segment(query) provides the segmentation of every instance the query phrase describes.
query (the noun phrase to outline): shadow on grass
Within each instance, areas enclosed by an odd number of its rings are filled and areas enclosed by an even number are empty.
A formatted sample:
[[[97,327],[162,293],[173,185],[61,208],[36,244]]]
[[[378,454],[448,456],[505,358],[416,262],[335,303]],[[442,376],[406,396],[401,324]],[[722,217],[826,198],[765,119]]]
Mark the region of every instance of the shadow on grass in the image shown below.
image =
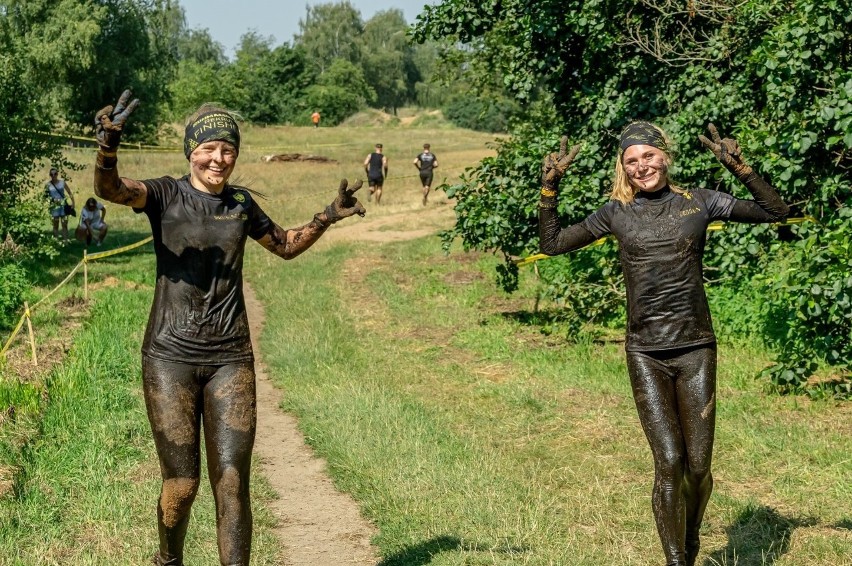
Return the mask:
[[[50,287],[62,281],[65,277],[83,258],[83,250],[87,248],[84,244],[73,239],[73,227],[69,226],[69,230],[72,240],[64,246],[58,248],[58,255],[50,260],[49,266],[46,266],[44,260],[35,260],[30,264],[24,266],[32,275],[34,284],[46,287]],[[117,231],[109,231],[105,239],[102,247],[97,247],[94,243],[88,247],[88,252],[92,254],[99,252],[112,250],[136,243],[150,236],[151,232]],[[129,261],[133,256],[153,254],[153,245],[149,243],[145,245],[112,257],[110,261],[123,263]]]
[[[526,548],[506,546],[502,548],[498,548],[462,542],[457,536],[441,535],[420,543],[407,546],[398,552],[378,563],[377,566],[424,566],[431,563],[435,556],[443,552],[462,549],[469,550],[508,554],[520,554],[526,551]]]
[[[792,534],[796,528],[817,525],[817,520],[813,518],[789,518],[766,506],[750,506],[744,510],[733,524],[726,528],[729,541],[727,547],[711,554],[705,565],[713,564],[745,566],[765,566],[775,564],[789,549],[789,545]]]

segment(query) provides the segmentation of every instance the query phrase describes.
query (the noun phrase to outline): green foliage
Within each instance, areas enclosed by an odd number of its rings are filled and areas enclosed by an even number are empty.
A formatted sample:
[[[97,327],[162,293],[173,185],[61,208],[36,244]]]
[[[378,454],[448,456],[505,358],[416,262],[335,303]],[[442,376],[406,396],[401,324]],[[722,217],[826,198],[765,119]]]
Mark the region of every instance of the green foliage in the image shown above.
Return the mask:
[[[395,114],[398,108],[414,97],[414,84],[421,80],[421,75],[414,60],[415,49],[410,43],[406,35],[407,25],[401,10],[397,8],[378,12],[366,22],[361,40],[361,64],[365,74],[376,93],[375,105]]]
[[[307,66],[305,53],[302,48],[283,45],[271,48],[271,38],[264,38],[252,32],[243,36],[233,64],[226,68],[223,74],[226,80],[214,82],[226,105],[237,110],[249,121],[266,124],[291,122],[309,118],[310,111],[305,115],[307,105],[305,101],[306,88],[315,80]],[[229,89],[222,89],[222,83],[231,85]]]
[[[824,360],[841,370],[849,371],[852,365],[852,244],[850,238],[852,207],[843,207],[828,221],[795,243],[790,253],[790,262],[777,278],[766,282],[770,293],[770,318],[780,331],[774,341],[783,361],[765,371],[774,388],[782,392],[800,392],[809,389],[808,378],[818,367],[818,362]],[[829,394],[850,397],[849,382],[829,382]]]
[[[0,264],[0,328],[9,328],[17,322],[20,309],[30,285],[28,273],[18,265],[13,263]]]
[[[314,108],[321,109],[324,123],[331,125],[336,125],[361,109],[369,102],[375,101],[375,93],[367,82],[361,68],[343,59],[336,59],[325,73],[320,77],[319,84],[312,85],[306,89],[305,100]]]
[[[343,59],[356,64],[360,59],[360,51],[357,40],[364,31],[364,25],[359,11],[346,1],[305,6],[307,11],[305,18],[299,20],[300,33],[296,38],[296,43],[304,48],[309,61],[318,75],[322,74],[338,59]]]
[[[748,194],[695,139],[711,121],[740,142],[747,160],[775,185],[797,212],[816,216],[818,224],[802,225],[793,237],[803,239],[794,245],[779,241],[772,227],[736,225],[712,236],[705,259],[707,272],[717,285],[765,291],[763,338],[779,350],[778,365],[769,373],[801,385],[822,358],[848,372],[849,323],[852,307],[833,291],[848,273],[848,241],[852,223],[843,211],[852,206],[849,169],[852,165],[852,18],[846,2],[810,0],[720,3],[700,12],[670,11],[666,4],[542,0],[533,7],[523,0],[482,3],[469,0],[450,0],[426,8],[415,28],[414,38],[469,46],[467,52],[444,51],[445,59],[463,65],[464,78],[485,89],[500,77],[506,91],[522,101],[553,100],[553,109],[534,109],[508,140],[498,146],[498,155],[468,171],[462,184],[447,189],[457,200],[457,224],[445,238],[461,237],[466,248],[501,251],[506,258],[537,250],[536,202],[539,164],[546,153],[555,150],[562,132],[585,145],[561,186],[560,211],[565,220],[575,223],[604,202],[615,157],[615,139],[623,124],[638,117],[658,122],[671,136],[679,152],[672,175],[683,186],[719,189],[747,199]],[[543,278],[576,300],[574,289],[559,282],[584,279],[585,267],[569,262],[559,270],[544,270]],[[799,268],[782,276],[777,265],[782,249],[786,262]],[[602,282],[604,269],[612,274],[613,258],[597,267]],[[771,286],[759,277],[778,277],[781,282]],[[821,292],[802,293],[816,283]]]
[[[85,0],[64,0],[57,2],[46,0],[7,0],[0,3],[4,21],[2,31],[24,62],[23,71],[28,82],[39,86],[35,99],[52,111],[54,122],[49,130],[54,130],[65,121],[77,128],[88,128],[96,111],[108,103],[112,103],[122,90],[130,87],[143,102],[127,132],[128,137],[153,137],[166,101],[167,86],[177,63],[177,39],[183,24],[183,13],[179,5],[165,0],[117,0],[93,3]]]
[[[508,131],[510,118],[516,111],[515,105],[509,100],[504,98],[496,100],[477,97],[471,95],[459,94],[450,99],[443,109],[445,116],[456,125],[463,128],[495,133]]]
[[[37,105],[38,97],[35,86],[25,79],[25,63],[17,50],[17,45],[9,35],[0,33],[0,45],[3,49],[0,59],[0,116],[0,149],[4,157],[0,161],[0,290],[0,325],[6,324],[16,317],[33,278],[24,266],[31,265],[33,260],[42,259],[55,255],[54,243],[44,231],[44,224],[48,204],[32,194],[43,194],[35,188],[34,173],[43,159],[61,168],[67,166],[55,139],[38,135],[33,132],[49,130],[49,119]]]

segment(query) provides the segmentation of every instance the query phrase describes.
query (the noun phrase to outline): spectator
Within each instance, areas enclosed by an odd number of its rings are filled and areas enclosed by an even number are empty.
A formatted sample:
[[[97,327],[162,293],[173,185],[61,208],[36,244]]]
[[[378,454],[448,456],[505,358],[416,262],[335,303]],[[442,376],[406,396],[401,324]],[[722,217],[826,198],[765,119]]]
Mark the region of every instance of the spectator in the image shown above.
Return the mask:
[[[75,206],[75,200],[69,185],[62,179],[58,178],[58,169],[50,168],[50,179],[46,185],[45,194],[50,198],[50,211],[54,237],[59,239],[59,227],[61,222],[63,242],[68,242],[68,212],[65,205],[70,203],[71,207]]]
[[[87,247],[90,245],[95,231],[98,233],[96,244],[100,248],[108,230],[108,226],[105,221],[106,211],[106,207],[101,203],[97,201],[94,197],[90,197],[86,202],[84,207],[80,211],[80,221],[75,233],[77,240],[85,243]]]

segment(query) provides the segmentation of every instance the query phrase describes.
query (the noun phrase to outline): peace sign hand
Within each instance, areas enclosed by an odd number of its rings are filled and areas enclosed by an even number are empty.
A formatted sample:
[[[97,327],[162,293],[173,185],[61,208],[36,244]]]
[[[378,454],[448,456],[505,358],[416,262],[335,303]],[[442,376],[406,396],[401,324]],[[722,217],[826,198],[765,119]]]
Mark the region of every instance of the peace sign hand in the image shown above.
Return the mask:
[[[95,120],[95,135],[97,142],[102,149],[111,152],[115,152],[119,146],[122,131],[127,119],[139,104],[139,99],[134,99],[128,104],[131,94],[131,90],[125,90],[121,95],[115,107],[111,105],[104,107],[96,113]]]
[[[325,209],[325,213],[329,222],[333,223],[345,218],[357,214],[362,217],[366,214],[366,210],[353,194],[362,187],[363,183],[360,179],[353,185],[349,188],[347,179],[342,179],[339,186],[337,199]]]
[[[560,148],[559,153],[551,153],[544,158],[542,166],[542,176],[541,181],[543,187],[552,191],[557,191],[559,183],[567,169],[573,161],[580,149],[581,145],[577,144],[573,146],[566,156],[566,152],[568,140],[568,136],[562,136],[560,143]]]
[[[742,160],[740,145],[734,139],[728,138],[721,138],[715,126],[709,122],[708,127],[712,140],[702,135],[697,136],[703,145],[709,149],[723,165],[737,177],[743,176],[751,172],[751,168]]]

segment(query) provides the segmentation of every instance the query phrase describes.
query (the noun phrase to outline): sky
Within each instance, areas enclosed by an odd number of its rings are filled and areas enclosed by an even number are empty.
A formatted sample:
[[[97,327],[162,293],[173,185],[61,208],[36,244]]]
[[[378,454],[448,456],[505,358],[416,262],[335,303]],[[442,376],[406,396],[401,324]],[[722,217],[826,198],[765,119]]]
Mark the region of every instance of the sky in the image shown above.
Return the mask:
[[[263,36],[270,36],[274,37],[273,46],[292,41],[293,37],[299,30],[298,22],[306,16],[306,6],[339,1],[333,0],[178,0],[184,9],[188,27],[192,29],[207,29],[214,40],[222,44],[228,57],[232,59],[241,36],[249,31],[254,31]],[[361,13],[362,20],[369,20],[376,12],[393,8],[401,9],[408,23],[413,23],[425,4],[437,4],[439,0],[349,0],[351,5]]]

